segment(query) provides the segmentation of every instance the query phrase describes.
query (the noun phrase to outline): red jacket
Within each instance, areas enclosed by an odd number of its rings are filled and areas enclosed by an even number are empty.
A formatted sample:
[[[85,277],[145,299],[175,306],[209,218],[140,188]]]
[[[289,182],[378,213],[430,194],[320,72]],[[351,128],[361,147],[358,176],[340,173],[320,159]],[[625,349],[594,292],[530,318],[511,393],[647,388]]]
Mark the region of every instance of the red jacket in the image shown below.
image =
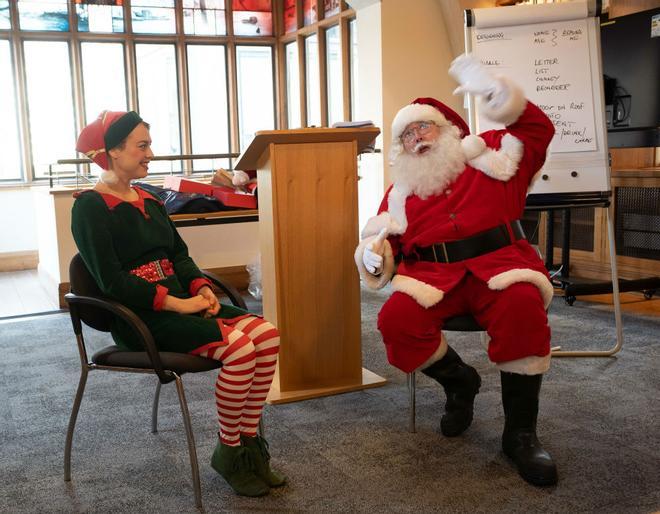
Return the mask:
[[[381,204],[378,218],[372,218],[363,232],[363,236],[377,234],[384,220],[392,220],[403,231],[388,238],[393,255],[386,254],[386,271],[393,268],[387,266],[388,259],[401,253],[408,254],[416,247],[425,247],[435,243],[464,239],[504,223],[521,218],[525,207],[526,195],[532,179],[544,163],[547,149],[554,134],[554,126],[544,113],[528,101],[520,117],[505,129],[488,131],[480,135],[489,150],[481,156],[469,161],[464,170],[444,191],[424,199],[412,194],[404,198],[393,186],[388,189]],[[444,295],[458,284],[466,273],[470,272],[487,283],[491,289],[504,289],[514,282],[527,281],[539,286],[547,305],[552,297],[552,289],[545,266],[536,252],[526,240],[520,240],[513,244],[468,260],[446,264],[422,261],[401,261],[392,282],[392,288],[409,294],[426,308],[440,301]],[[499,176],[489,169],[489,156],[495,156],[494,151],[517,145],[518,151],[511,170],[512,176]]]

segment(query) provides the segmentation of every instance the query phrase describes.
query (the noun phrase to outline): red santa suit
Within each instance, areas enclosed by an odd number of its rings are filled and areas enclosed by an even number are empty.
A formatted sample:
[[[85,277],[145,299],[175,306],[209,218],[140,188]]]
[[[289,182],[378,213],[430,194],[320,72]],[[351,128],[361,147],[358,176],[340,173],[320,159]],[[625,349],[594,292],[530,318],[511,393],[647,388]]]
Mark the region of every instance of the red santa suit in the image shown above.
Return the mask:
[[[426,197],[407,191],[395,182],[386,193],[377,216],[370,219],[362,234],[364,238],[356,251],[356,262],[365,283],[372,288],[380,288],[390,281],[393,293],[380,312],[379,325],[391,364],[407,372],[417,369],[429,359],[439,347],[443,320],[459,314],[471,313],[490,335],[489,358],[503,370],[526,374],[542,373],[549,368],[550,334],[546,313],[553,291],[547,272],[537,253],[517,231],[514,222],[522,216],[529,186],[544,162],[547,149],[554,134],[554,127],[540,109],[525,99],[520,89],[501,78],[508,91],[506,102],[497,106],[484,105],[485,114],[492,120],[504,123],[506,128],[463,138],[462,145],[465,155],[466,166],[450,184]],[[393,144],[400,144],[399,137],[407,125],[415,121],[432,121],[440,125],[451,123],[467,133],[467,126],[455,112],[434,99],[419,99],[400,111],[393,123]],[[383,227],[388,230],[382,274],[375,276],[369,273],[362,262],[362,253]],[[442,243],[467,240],[485,254],[458,260],[444,254]],[[485,241],[473,237],[491,230],[497,231],[499,227],[507,241],[492,251],[482,246]]]

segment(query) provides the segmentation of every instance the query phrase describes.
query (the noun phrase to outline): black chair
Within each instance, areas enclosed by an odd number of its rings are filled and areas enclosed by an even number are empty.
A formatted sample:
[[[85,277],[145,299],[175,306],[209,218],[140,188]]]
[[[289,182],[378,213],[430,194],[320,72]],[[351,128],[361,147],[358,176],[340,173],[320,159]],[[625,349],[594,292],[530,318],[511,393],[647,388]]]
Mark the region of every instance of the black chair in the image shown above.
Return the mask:
[[[463,315],[450,318],[446,320],[443,327],[443,331],[474,332],[483,332],[482,337],[486,336],[484,330],[471,315]],[[407,373],[407,381],[409,397],[409,425],[408,430],[412,433],[416,433],[416,372]]]
[[[158,407],[161,385],[175,381],[186,434],[191,467],[196,506],[202,506],[198,464],[192,427],[181,376],[185,373],[205,372],[221,367],[221,363],[214,360],[185,354],[169,352],[159,352],[147,327],[129,308],[104,296],[78,253],[71,261],[69,269],[71,292],[64,296],[68,304],[81,362],[81,374],[67,431],[64,458],[64,481],[71,481],[71,452],[74,429],[89,372],[93,370],[155,374],[158,379],[152,410],[152,432],[156,434]],[[113,344],[98,351],[89,360],[83,334],[83,323],[89,327],[104,332],[110,332],[111,321],[119,317],[134,331],[144,348],[142,352],[126,351]],[[245,302],[236,289],[220,280],[217,276],[205,272],[205,276],[238,307],[246,308]]]

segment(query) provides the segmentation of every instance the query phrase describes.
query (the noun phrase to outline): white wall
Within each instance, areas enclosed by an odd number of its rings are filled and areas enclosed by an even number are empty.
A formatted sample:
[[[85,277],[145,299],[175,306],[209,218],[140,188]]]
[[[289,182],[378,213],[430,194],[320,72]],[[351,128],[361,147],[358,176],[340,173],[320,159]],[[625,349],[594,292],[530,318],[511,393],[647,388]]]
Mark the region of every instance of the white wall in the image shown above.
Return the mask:
[[[37,222],[33,199],[33,188],[25,187],[15,188],[0,188],[0,254],[32,251],[36,251],[38,247],[37,236]]]
[[[356,110],[356,119],[371,119],[382,131],[377,142],[377,147],[383,149],[381,154],[361,156],[360,173],[362,178],[359,184],[360,226],[364,226],[368,218],[376,213],[385,188],[389,183],[387,164],[391,138],[390,123],[399,109],[416,98],[429,96],[439,99],[465,117],[461,99],[452,95],[456,85],[446,72],[455,55],[452,51],[441,2],[446,0],[354,0],[348,2],[356,11],[358,51],[358,68]],[[448,20],[454,33],[462,28],[462,18]]]
[[[357,37],[357,63],[358,61],[355,115],[357,120],[370,120],[378,127],[383,128],[382,97],[382,69],[381,6],[380,2],[364,2],[363,6],[351,5],[358,10],[356,15]],[[358,184],[359,222],[360,229],[365,225],[368,219],[376,213],[384,192],[383,161],[383,153],[377,154],[364,154],[359,157],[358,166],[358,173],[361,178]],[[376,148],[383,149],[383,138],[382,131],[376,142]]]

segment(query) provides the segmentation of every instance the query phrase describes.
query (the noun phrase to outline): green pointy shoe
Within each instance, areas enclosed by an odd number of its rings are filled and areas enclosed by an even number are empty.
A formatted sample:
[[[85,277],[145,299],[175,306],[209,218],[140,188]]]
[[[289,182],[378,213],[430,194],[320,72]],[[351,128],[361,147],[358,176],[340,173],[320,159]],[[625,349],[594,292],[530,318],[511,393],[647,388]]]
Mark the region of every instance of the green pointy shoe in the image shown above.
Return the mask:
[[[255,474],[255,465],[253,455],[243,446],[231,446],[218,442],[211,459],[211,465],[227,482],[238,495],[253,497],[262,496],[269,493],[269,488],[264,481]]]
[[[284,475],[274,470],[270,466],[270,455],[268,451],[268,444],[265,439],[257,435],[252,437],[241,435],[241,442],[252,454],[255,466],[254,471],[257,476],[270,487],[279,487],[285,485],[287,480]]]

